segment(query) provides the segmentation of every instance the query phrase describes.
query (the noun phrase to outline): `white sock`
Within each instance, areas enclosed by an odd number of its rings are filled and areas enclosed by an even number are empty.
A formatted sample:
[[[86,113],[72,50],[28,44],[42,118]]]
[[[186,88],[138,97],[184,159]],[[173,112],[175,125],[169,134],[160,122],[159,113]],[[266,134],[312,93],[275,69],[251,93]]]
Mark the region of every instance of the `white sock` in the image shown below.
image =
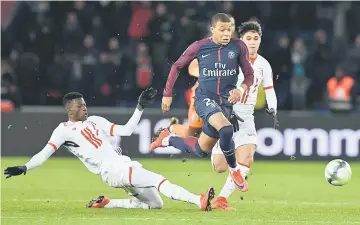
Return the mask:
[[[200,201],[200,196],[192,193],[183,188],[168,181],[166,181],[160,185],[159,189],[160,193],[161,193],[167,197],[172,199],[186,202],[197,205],[200,209],[201,206]]]
[[[111,199],[109,203],[104,206],[104,208],[136,208],[145,209],[149,209],[150,207],[148,204],[141,202],[137,199],[136,198],[132,198],[130,199]]]
[[[169,140],[170,136],[163,138],[162,142],[162,146],[169,146]]]
[[[240,170],[241,174],[244,178],[247,176],[250,170],[250,168],[246,166],[238,164],[236,164],[238,165],[234,168],[229,167],[231,172],[235,171]]]
[[[229,168],[230,172],[233,172],[241,169],[241,165],[237,163],[237,166],[235,168],[231,168],[229,165]]]
[[[223,197],[227,199],[234,191],[236,188],[236,186],[230,175],[227,178],[227,179],[219,195],[219,197]]]
[[[250,168],[246,166],[242,165],[239,165],[240,167],[241,174],[244,178],[249,174],[250,170]]]
[[[219,197],[222,197],[227,198],[235,191],[236,187],[235,183],[234,182],[231,177],[232,176],[228,176],[226,181],[219,195]],[[242,165],[237,164],[239,165],[234,169],[240,169],[241,175],[245,178],[248,174],[250,170],[250,168]]]

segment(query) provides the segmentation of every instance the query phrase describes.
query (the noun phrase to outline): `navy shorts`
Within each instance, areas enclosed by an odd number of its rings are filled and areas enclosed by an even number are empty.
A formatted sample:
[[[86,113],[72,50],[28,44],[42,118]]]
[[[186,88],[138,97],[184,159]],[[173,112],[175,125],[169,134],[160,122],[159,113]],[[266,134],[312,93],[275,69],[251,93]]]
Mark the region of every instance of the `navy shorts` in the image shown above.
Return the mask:
[[[197,114],[201,117],[203,121],[203,125],[202,130],[205,134],[213,138],[219,138],[219,134],[217,130],[212,126],[209,124],[208,120],[214,113],[222,112],[225,116],[228,119],[232,111],[232,106],[220,105],[218,101],[215,100],[201,95],[202,96],[197,96],[196,95],[194,104]]]

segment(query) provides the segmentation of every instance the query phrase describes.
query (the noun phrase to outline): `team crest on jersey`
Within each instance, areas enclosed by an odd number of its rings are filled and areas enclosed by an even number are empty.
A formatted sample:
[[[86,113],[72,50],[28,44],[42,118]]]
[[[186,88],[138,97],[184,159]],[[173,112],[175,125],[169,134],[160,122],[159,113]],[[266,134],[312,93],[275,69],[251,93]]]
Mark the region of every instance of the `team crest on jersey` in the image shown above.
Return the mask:
[[[228,58],[230,59],[234,59],[235,57],[235,53],[232,51],[231,50],[228,54]]]

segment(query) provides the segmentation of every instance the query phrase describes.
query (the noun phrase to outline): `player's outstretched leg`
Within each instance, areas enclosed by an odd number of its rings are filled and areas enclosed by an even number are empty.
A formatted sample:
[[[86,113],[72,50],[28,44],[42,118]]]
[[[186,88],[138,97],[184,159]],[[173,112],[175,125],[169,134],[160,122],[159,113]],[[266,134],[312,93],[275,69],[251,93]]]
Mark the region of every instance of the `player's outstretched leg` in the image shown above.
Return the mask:
[[[196,135],[192,135],[190,131],[190,127],[186,125],[182,124],[179,124],[179,119],[176,117],[172,117],[169,122],[168,130],[173,133],[180,137],[194,136]]]
[[[170,182],[161,175],[148,170],[138,166],[134,167],[133,165],[131,175],[129,178],[129,184],[137,190],[141,190],[144,188],[153,188],[167,197],[171,199],[190,203],[195,205],[203,211],[211,211],[211,201],[214,197],[215,193],[213,188],[209,188],[205,194],[197,195],[194,194],[185,189],[184,188]],[[155,202],[160,202],[160,200],[157,200],[156,195],[143,192],[135,191],[140,194],[136,197],[141,201],[150,205]],[[155,197],[149,197],[150,195]]]
[[[195,137],[185,137],[183,138],[175,136],[170,136],[170,131],[166,128],[162,128],[157,131],[152,140],[153,141],[150,146],[150,151],[152,151],[159,147],[173,146],[174,147],[185,152],[192,153],[198,156],[203,157],[207,157],[208,153],[204,151],[200,146],[198,141],[199,139]],[[246,180],[242,177],[239,166],[236,162],[235,154],[231,153],[231,148],[227,151],[222,150],[230,167],[230,174],[235,183],[240,190],[240,191],[245,192],[248,190],[248,186]],[[225,136],[227,133],[222,130],[221,136]],[[231,139],[232,136],[230,136],[230,142],[234,145]],[[232,158],[235,158],[233,163]],[[225,140],[229,140],[226,137]],[[220,145],[221,147],[221,140]]]
[[[100,196],[96,199],[94,199],[89,202],[86,206],[88,208],[126,208],[133,209],[137,208],[144,209],[150,209],[151,207],[147,204],[140,201],[136,198],[126,199],[111,199],[107,197],[103,196]]]
[[[201,157],[205,157],[209,154],[208,153],[203,151],[200,147],[198,143],[198,138],[194,137],[186,137],[170,136],[170,131],[166,128],[162,128],[157,131],[152,139],[153,142],[151,143],[150,147],[150,151],[152,151],[159,147],[173,146],[174,147],[185,152],[189,153],[193,153],[198,156]]]
[[[215,192],[213,188],[209,188],[205,194],[197,195],[196,195],[177,185],[173,184],[167,180],[166,179],[158,185],[158,191],[167,197],[170,198],[174,200],[178,200],[186,202],[197,205],[202,211],[210,211],[212,210],[211,205],[211,201],[214,197],[215,196]]]

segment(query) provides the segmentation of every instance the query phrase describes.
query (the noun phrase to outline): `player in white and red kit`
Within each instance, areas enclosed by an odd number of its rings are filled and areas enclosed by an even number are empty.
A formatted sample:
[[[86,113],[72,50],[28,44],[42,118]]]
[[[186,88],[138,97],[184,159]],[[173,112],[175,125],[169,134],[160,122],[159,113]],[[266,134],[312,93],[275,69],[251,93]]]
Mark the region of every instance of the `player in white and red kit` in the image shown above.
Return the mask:
[[[115,150],[110,140],[110,136],[130,136],[136,128],[142,114],[144,108],[150,105],[154,101],[157,91],[151,88],[149,88],[142,93],[139,98],[139,103],[133,115],[125,125],[117,125],[99,116],[88,116],[86,105],[84,100],[81,94],[75,92],[66,94],[63,99],[69,120],[66,122],[60,123],[56,129],[54,130],[48,143],[39,153],[35,155],[23,166],[8,167],[4,173],[8,177],[20,175],[43,164],[60,146],[66,147],[69,151],[80,159],[90,172],[100,176],[105,183],[115,188],[123,188],[126,192],[135,197],[128,199],[112,199],[102,196],[90,201],[87,207],[92,208],[131,208],[158,209],[163,207],[163,202],[158,192],[160,192],[171,199],[183,201],[197,205],[202,211],[207,211],[211,210],[210,200],[214,197],[214,192],[213,187],[209,189],[206,194],[200,195],[193,194],[181,187],[171,183],[161,175],[152,172],[143,168],[139,162],[134,161]]]
[[[245,121],[239,123],[239,130],[234,133],[233,138],[235,145],[237,162],[241,165],[240,169],[243,177],[246,177],[253,162],[253,158],[256,148],[256,131],[253,114],[255,105],[257,100],[257,96],[260,84],[263,84],[266,96],[266,100],[269,108],[268,112],[276,118],[277,100],[273,85],[273,76],[272,69],[268,61],[263,57],[257,53],[261,42],[262,33],[260,24],[254,21],[250,21],[242,24],[239,29],[240,37],[248,47],[251,63],[254,70],[254,83],[245,92],[242,97],[240,102],[236,103],[233,107],[234,112]],[[218,198],[214,201],[213,206],[214,209],[219,209],[234,210],[234,208],[230,207],[227,201],[227,199],[234,190],[235,189],[235,185],[229,176]],[[223,172],[227,170],[227,165],[219,144],[217,144],[212,151],[212,163],[215,170],[219,173]],[[240,72],[238,80],[238,86],[243,80],[243,73]]]

